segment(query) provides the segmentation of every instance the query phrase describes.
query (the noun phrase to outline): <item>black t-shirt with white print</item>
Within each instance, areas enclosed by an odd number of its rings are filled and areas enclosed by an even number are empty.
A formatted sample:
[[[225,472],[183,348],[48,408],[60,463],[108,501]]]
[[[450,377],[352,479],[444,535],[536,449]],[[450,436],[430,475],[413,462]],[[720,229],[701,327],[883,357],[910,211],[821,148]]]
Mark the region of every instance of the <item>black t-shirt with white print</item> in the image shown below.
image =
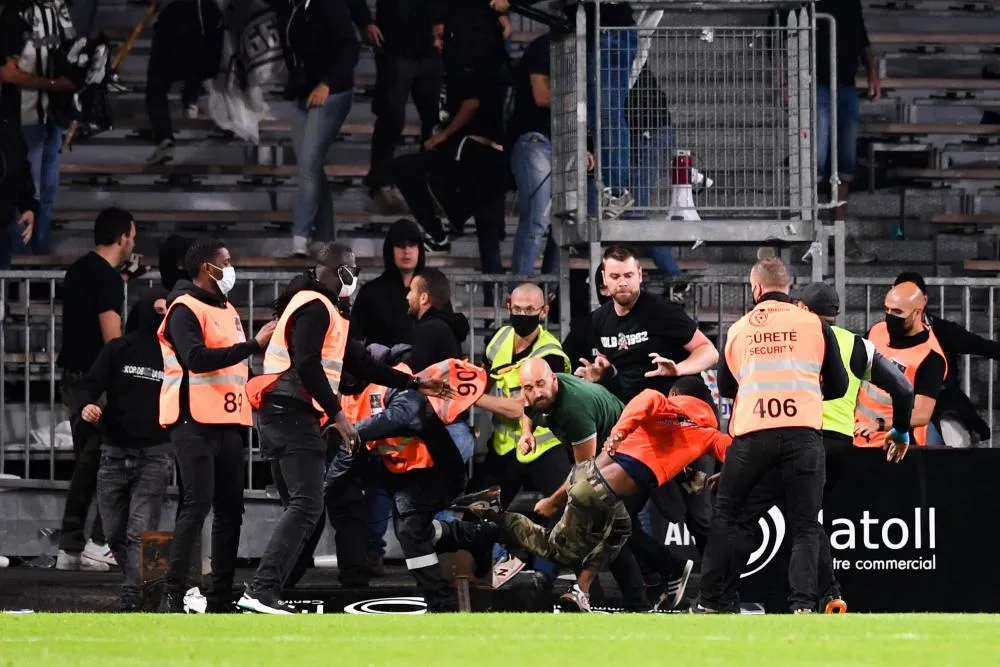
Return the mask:
[[[649,355],[655,352],[678,363],[690,356],[685,348],[697,331],[697,324],[679,304],[675,304],[664,297],[642,292],[632,309],[625,316],[618,316],[611,300],[591,314],[591,346],[593,354],[600,353],[607,357],[618,373],[606,384],[625,404],[644,389],[651,388],[666,394],[676,379],[665,377],[646,378],[645,373],[655,369]]]

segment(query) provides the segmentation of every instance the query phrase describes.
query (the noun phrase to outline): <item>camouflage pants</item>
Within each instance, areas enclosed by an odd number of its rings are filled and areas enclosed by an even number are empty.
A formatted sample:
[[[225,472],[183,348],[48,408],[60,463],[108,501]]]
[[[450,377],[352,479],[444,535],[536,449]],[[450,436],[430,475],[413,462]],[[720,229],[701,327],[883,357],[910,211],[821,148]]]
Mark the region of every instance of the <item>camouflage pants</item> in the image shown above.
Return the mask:
[[[535,555],[554,561],[565,567],[581,569],[591,566],[602,568],[616,557],[631,534],[631,519],[623,502],[608,489],[594,462],[590,460],[576,465],[570,473],[567,504],[559,521],[552,529],[548,530],[521,514],[510,512],[503,514],[502,526],[509,538]]]

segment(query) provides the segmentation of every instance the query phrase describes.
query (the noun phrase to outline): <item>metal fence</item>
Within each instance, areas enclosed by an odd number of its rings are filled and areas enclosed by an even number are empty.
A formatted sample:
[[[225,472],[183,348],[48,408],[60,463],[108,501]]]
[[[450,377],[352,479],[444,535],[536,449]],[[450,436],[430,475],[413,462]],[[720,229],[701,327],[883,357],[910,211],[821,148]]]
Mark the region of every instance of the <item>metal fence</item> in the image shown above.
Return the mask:
[[[68,480],[72,470],[73,452],[68,410],[61,404],[59,386],[61,372],[57,364],[58,351],[67,332],[62,329],[62,305],[59,295],[64,275],[63,271],[0,271],[0,350],[4,354],[0,369],[0,474],[35,480]],[[481,359],[486,337],[508,319],[503,293],[513,285],[524,282],[538,282],[548,294],[559,283],[556,276],[485,275],[474,273],[450,273],[454,309],[468,317],[471,329],[465,351],[473,359]],[[239,272],[239,282],[231,296],[250,335],[272,317],[271,305],[287,282],[297,274],[293,272],[245,271]],[[247,435],[249,446],[247,489],[262,489],[259,444],[250,428]],[[129,307],[136,301],[143,289],[160,280],[158,274],[152,272],[133,285],[126,284],[126,301]],[[484,287],[493,286],[496,296],[493,306],[482,306]],[[553,331],[558,331],[557,314],[549,312],[549,321]],[[253,357],[250,364],[257,373],[261,371],[261,358]]]
[[[632,213],[642,218],[687,220],[718,219],[814,220],[817,206],[814,134],[816,124],[815,65],[815,25],[810,2],[784,3],[784,8],[761,9],[765,3],[671,3],[667,11],[650,12],[652,20],[633,28],[596,26],[596,38],[588,34],[580,11],[575,34],[555,38],[552,57],[553,162],[562,166],[554,184],[553,210],[567,215],[583,208],[573,193],[583,191],[580,166],[585,157],[587,133],[593,138],[597,187],[592,186],[585,209],[601,220],[618,217],[623,203],[596,190],[615,196],[628,189]],[[732,11],[694,14],[683,11],[688,4]],[[688,154],[695,171],[677,161],[678,150]]]

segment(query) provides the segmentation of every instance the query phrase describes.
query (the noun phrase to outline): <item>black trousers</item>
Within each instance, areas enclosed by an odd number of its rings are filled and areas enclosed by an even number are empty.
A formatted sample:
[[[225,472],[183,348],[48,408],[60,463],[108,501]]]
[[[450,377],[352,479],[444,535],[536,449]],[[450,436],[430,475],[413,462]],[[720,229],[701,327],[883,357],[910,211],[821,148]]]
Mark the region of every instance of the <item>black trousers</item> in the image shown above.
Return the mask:
[[[164,8],[155,25],[147,70],[146,104],[154,139],[158,143],[173,136],[168,97],[172,84],[179,81],[183,83],[182,100],[185,106],[196,103],[201,93],[202,81],[214,77],[221,57],[223,42],[222,17],[216,3],[183,0],[169,4]]]
[[[837,486],[845,473],[848,463],[848,458],[853,448],[853,441],[845,436],[834,434],[824,434],[823,441],[826,474],[823,495],[825,500]],[[839,587],[834,572],[831,547],[828,534],[820,542],[818,569],[818,591],[821,596],[832,587]]]
[[[265,401],[259,413],[258,428],[261,439],[262,456],[271,462],[272,474],[280,495],[284,511],[268,542],[251,586],[253,593],[270,592],[278,596],[291,571],[297,563],[306,543],[321,520],[323,511],[323,484],[326,471],[326,446],[316,414],[305,406],[301,409],[275,405]]]
[[[446,508],[451,498],[446,489],[453,487],[433,469],[418,470],[400,475],[393,475],[390,481],[390,489],[393,495],[393,522],[396,535],[402,549],[407,569],[414,578],[424,597],[429,612],[448,612],[457,610],[457,600],[442,572],[435,547],[433,521],[436,514]]]
[[[819,431],[801,428],[787,428],[759,431],[735,438],[727,453],[719,482],[709,539],[705,550],[702,570],[701,603],[711,609],[726,609],[738,604],[736,587],[743,567],[753,548],[754,524],[773,502],[775,497],[785,497],[786,517],[792,542],[789,567],[790,603],[792,610],[803,609],[816,610],[818,594],[818,565],[820,544],[825,538],[818,520],[825,480],[825,456]]]
[[[392,161],[392,177],[416,221],[426,233],[441,243],[447,239],[441,220],[437,217],[431,190],[444,210],[454,235],[460,235],[469,217],[474,218],[482,273],[501,274],[503,270],[500,246],[504,233],[506,175],[509,171],[505,154],[468,139],[463,146],[460,160],[455,160],[457,146],[445,144],[434,150],[399,156]],[[493,285],[487,285],[484,291],[486,305],[492,305]]]
[[[443,79],[443,68],[440,57],[436,55],[420,59],[414,59],[394,56],[382,53],[375,56],[376,78],[372,109],[376,117],[372,139],[370,169],[365,181],[366,186],[372,191],[392,183],[391,163],[405,125],[406,105],[408,98],[412,96],[421,123],[421,142],[430,137],[438,121],[439,96]]]
[[[210,509],[213,513],[211,556],[212,578],[209,596],[223,603],[231,599],[244,507],[243,495],[245,472],[244,449],[240,426],[208,426],[186,421],[174,427],[171,433],[177,463],[183,483],[178,516],[170,551],[170,564],[166,579],[166,588],[169,593],[183,594],[188,586],[187,576],[193,559],[201,557],[194,552],[194,545]]]
[[[61,527],[59,548],[69,553],[80,553],[86,545],[85,526],[88,513],[96,494],[98,475],[101,457],[101,438],[98,429],[83,421],[78,414],[75,387],[85,374],[76,372],[67,372],[61,386],[62,403],[70,408],[75,464],[67,495]],[[91,531],[91,540],[103,545],[106,541],[99,507]]]
[[[333,455],[326,479],[325,497],[326,515],[333,530],[340,583],[347,587],[368,587],[369,581],[366,566],[368,533],[370,520],[368,506],[364,497],[364,472],[368,455],[366,449],[353,455],[339,448]],[[309,542],[314,550],[323,526],[321,521]]]
[[[686,565],[688,560],[644,531],[638,518],[638,514],[646,504],[651,494],[641,493],[626,499],[626,505],[632,518],[633,527],[629,542],[638,562],[647,569],[669,579],[679,577]]]

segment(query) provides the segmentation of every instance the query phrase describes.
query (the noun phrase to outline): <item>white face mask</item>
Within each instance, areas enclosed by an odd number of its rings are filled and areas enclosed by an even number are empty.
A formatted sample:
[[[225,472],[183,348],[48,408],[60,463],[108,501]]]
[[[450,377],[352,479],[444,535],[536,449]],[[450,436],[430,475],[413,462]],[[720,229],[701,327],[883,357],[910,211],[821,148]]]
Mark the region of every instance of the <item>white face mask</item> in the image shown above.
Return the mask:
[[[226,297],[236,284],[236,275],[235,268],[231,266],[220,269],[222,272],[222,279],[217,279],[213,278],[217,284],[221,292]]]
[[[357,277],[349,269],[342,267],[338,270],[342,285],[338,297],[342,299],[350,298],[356,290],[358,283]],[[345,274],[350,278],[350,282],[347,282],[344,278]]]

